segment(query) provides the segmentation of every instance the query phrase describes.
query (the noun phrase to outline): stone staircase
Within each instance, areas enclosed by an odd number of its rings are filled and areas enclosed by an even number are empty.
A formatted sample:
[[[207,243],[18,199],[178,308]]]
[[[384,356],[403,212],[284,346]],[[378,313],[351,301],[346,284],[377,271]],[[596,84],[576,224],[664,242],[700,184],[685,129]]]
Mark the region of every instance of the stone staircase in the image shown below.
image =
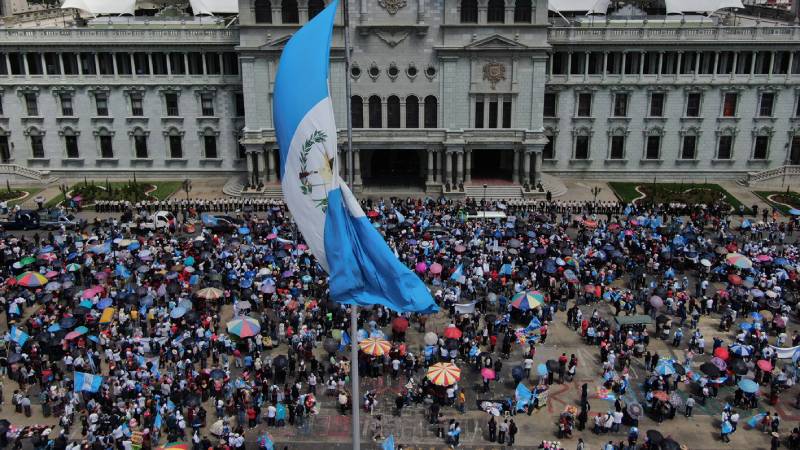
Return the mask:
[[[266,185],[261,191],[245,191],[246,179],[243,175],[231,177],[222,188],[224,195],[235,197],[262,198],[282,198],[283,196],[280,184],[272,184]]]
[[[5,175],[34,181],[45,184],[50,184],[57,181],[58,177],[52,175],[50,171],[44,170],[42,171],[25,167],[15,164],[0,164],[0,176]]]
[[[508,200],[530,198],[545,197],[546,192],[550,191],[553,198],[561,196],[567,192],[567,188],[560,179],[546,174],[541,174],[542,191],[524,191],[522,186],[513,184],[505,185],[488,185],[485,192],[485,198],[488,200]],[[464,196],[476,199],[484,199],[484,190],[482,184],[471,184],[464,186]]]
[[[790,184],[797,184],[800,173],[800,165],[786,165],[775,168],[763,170],[758,172],[750,172],[743,178],[737,180],[738,185],[749,187],[760,185],[770,186],[771,185],[782,185],[784,180]]]

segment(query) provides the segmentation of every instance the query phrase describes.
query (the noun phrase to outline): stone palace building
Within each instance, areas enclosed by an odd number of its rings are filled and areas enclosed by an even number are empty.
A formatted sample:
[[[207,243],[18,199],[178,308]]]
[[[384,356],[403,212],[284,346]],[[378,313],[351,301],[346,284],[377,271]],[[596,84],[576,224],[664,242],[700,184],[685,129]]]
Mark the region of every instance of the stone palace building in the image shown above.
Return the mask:
[[[772,173],[800,163],[800,26],[789,18],[758,19],[747,11],[679,15],[649,14],[627,5],[604,15],[548,11],[547,0],[351,0],[352,69],[346,72],[341,11],[335,27],[330,79],[337,123],[344,129],[347,101],[352,107],[354,167],[341,163],[343,176],[352,169],[357,189],[396,187],[432,193],[459,191],[477,196],[483,184],[502,185],[525,194],[539,184],[558,186],[557,177],[648,179],[742,178],[749,173]],[[0,155],[3,171],[32,176],[47,172],[66,177],[129,177],[132,171],[143,177],[231,176],[230,190],[241,191],[246,184],[275,186],[280,174],[272,113],[272,90],[280,52],[292,33],[326,6],[323,0],[238,0],[239,15],[155,14],[80,19],[71,11],[38,11],[30,17],[8,17],[0,30]],[[345,98],[345,77],[352,79],[352,98]]]

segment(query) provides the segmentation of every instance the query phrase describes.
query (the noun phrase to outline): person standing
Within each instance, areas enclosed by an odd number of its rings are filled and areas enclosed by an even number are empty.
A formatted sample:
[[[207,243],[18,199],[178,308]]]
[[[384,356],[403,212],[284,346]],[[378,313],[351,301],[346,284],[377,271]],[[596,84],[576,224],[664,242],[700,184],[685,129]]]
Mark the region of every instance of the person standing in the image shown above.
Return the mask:
[[[494,416],[492,415],[488,423],[489,435],[489,441],[494,443],[497,437],[497,424]]]
[[[507,419],[500,423],[499,425],[498,440],[497,442],[502,445],[505,443],[505,436],[509,429],[508,421]]]
[[[510,420],[508,433],[509,437],[508,444],[509,446],[513,446],[518,429],[513,419]]]
[[[689,418],[690,417],[692,416],[692,411],[695,404],[695,399],[691,396],[689,396],[686,401],[685,408],[685,417]]]

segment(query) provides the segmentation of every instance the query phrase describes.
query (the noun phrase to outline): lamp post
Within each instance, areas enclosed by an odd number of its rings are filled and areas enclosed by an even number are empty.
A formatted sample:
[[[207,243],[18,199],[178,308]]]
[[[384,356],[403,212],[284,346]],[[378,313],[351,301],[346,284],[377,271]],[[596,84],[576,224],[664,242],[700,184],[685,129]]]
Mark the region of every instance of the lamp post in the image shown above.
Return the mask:
[[[486,192],[488,185],[484,183],[482,187],[483,187],[483,199],[482,204],[483,202],[483,206],[482,210],[483,210],[482,214],[484,219],[485,219],[486,205]]]
[[[598,202],[597,201],[597,197],[602,190],[602,188],[598,186],[593,186],[590,191],[593,195],[594,199],[594,203]]]

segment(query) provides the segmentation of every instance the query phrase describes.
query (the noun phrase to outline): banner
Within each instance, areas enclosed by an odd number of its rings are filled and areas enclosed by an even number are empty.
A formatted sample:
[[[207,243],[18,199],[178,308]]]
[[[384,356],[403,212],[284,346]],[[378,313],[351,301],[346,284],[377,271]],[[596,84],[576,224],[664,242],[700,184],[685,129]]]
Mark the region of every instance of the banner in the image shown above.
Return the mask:
[[[782,348],[771,345],[770,346],[776,353],[778,359],[792,359],[797,351],[800,350],[800,346],[790,347],[786,347]]]
[[[472,303],[464,304],[458,304],[454,305],[456,314],[470,314],[475,313],[476,309],[475,308],[476,304],[477,303],[473,302]]]

